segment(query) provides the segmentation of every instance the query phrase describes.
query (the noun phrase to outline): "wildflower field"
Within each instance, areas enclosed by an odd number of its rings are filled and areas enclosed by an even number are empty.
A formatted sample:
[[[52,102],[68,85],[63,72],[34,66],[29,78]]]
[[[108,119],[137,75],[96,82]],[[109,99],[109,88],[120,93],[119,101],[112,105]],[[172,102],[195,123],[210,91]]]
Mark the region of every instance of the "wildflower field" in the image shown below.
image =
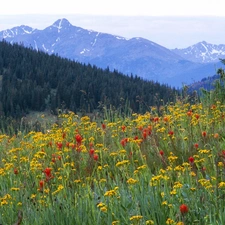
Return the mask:
[[[52,128],[43,132],[31,132],[27,134],[19,133],[11,137],[4,134],[0,135],[0,224],[5,225],[17,224],[30,225],[51,225],[55,224],[66,225],[140,225],[149,224],[162,225],[166,224],[179,225],[191,225],[198,224],[205,225],[216,224],[220,225],[225,224],[225,118],[224,105],[218,101],[211,105],[204,106],[200,103],[192,105],[179,102],[165,106],[160,109],[160,117],[153,107],[150,112],[143,115],[135,114],[125,117],[114,115],[101,120],[91,120],[88,116],[80,117],[71,112],[61,115],[61,121],[60,125],[53,124]]]

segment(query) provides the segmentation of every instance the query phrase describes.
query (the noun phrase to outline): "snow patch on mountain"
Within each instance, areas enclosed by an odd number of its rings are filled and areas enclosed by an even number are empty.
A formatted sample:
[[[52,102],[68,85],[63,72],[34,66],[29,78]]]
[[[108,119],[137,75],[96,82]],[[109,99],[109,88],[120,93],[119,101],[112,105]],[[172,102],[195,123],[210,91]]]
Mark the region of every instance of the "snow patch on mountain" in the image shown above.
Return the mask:
[[[200,42],[187,48],[181,49],[176,49],[178,48],[171,50],[175,53],[186,59],[194,62],[203,63],[209,63],[216,62],[220,61],[220,58],[224,58],[225,54],[225,45],[223,44],[217,45],[208,43],[205,41],[201,42]]]

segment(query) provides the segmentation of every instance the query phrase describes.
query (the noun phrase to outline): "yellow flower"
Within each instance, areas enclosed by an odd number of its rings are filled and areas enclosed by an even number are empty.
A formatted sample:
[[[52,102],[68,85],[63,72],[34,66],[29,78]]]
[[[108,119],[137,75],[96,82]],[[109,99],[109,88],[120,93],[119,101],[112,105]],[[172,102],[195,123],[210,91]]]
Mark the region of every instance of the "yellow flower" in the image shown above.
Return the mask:
[[[126,150],[123,149],[118,152],[121,154],[126,154]]]
[[[173,188],[178,188],[176,189],[180,188],[184,187],[182,186],[184,185],[179,182],[175,182]]]
[[[115,165],[118,167],[125,165],[129,163],[129,160],[124,160],[119,162]]]
[[[108,207],[104,206],[99,209],[103,212],[107,212],[107,208]]]
[[[184,223],[180,221],[181,222],[177,222],[176,225],[184,225]]]
[[[191,170],[190,174],[192,177],[196,176],[196,173],[192,171]]]
[[[175,171],[183,171],[181,172],[185,171],[185,168],[179,165],[175,167],[174,170]]]
[[[74,183],[81,183],[81,182],[80,178],[79,180],[74,180]]]
[[[134,178],[129,178],[127,181],[128,184],[133,184],[138,183],[138,180],[132,179]]]
[[[174,220],[173,220],[169,218],[168,218],[166,222],[166,224],[168,224],[169,225],[174,223]]]
[[[12,187],[11,190],[14,191],[19,191],[21,189],[19,188]]]
[[[117,156],[119,154],[117,152],[114,152],[110,153],[110,156]]]
[[[7,205],[9,203],[5,200],[7,199],[1,199],[0,204],[0,206],[5,205]]]
[[[114,190],[108,190],[110,191],[106,191],[104,195],[105,196],[112,196],[116,195],[116,191]]]
[[[174,162],[177,158],[178,160],[178,157],[173,155],[172,153],[168,158],[168,159],[170,162],[170,163]]]
[[[147,165],[144,165],[137,167],[137,170],[141,170],[147,168]]]
[[[196,191],[196,188],[192,187],[189,189],[192,191]]]
[[[63,189],[64,189],[63,185],[60,184],[57,189],[57,190],[52,193],[52,195],[54,195],[59,192]]]
[[[36,197],[36,194],[32,194],[30,198],[33,199]]]
[[[199,153],[203,154],[207,154],[211,152],[211,150],[210,150],[202,149],[204,150],[199,150]]]
[[[146,223],[146,225],[154,225],[154,221],[152,220],[147,220]]]
[[[102,183],[106,182],[106,179],[102,179],[98,182]]]
[[[112,224],[113,225],[119,224],[121,222],[117,220],[118,221],[113,221]]]
[[[97,205],[97,207],[101,207],[105,206],[105,204],[101,202]]]
[[[174,189],[169,193],[172,195],[176,195],[177,194],[176,189]]]
[[[218,188],[224,188],[225,186],[225,182],[220,182],[218,186]]]
[[[143,216],[139,215],[134,216],[130,217],[130,221],[137,220],[139,220],[143,218]]]

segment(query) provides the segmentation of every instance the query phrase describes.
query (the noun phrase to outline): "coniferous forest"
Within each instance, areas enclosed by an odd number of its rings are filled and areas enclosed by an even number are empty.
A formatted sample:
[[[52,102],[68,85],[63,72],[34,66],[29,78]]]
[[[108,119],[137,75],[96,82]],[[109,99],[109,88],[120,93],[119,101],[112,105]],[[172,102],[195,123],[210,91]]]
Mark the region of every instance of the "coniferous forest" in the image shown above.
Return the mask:
[[[52,55],[16,44],[11,44],[3,40],[0,44],[0,116],[5,117],[21,118],[31,111],[40,111],[49,110],[54,114],[59,109],[63,109],[70,110],[76,113],[78,112],[89,113],[102,108],[111,106],[122,110],[127,106],[134,112],[142,113],[149,110],[149,106],[159,106],[169,101],[173,101],[178,92],[176,89],[160,83],[151,81],[146,81],[135,75],[124,75],[116,70],[112,71],[108,69],[101,69],[91,65],[82,64],[68,59],[62,58],[56,55]]]

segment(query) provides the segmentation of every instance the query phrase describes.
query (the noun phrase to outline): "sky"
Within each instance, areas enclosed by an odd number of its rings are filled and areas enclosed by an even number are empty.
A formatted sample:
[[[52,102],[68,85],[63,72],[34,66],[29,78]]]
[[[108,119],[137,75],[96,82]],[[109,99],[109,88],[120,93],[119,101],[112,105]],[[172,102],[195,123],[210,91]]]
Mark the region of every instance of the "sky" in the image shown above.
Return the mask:
[[[25,0],[7,0],[0,8],[0,31],[22,25],[27,25],[39,29],[43,29],[53,24],[57,19],[66,18],[72,25],[81,27],[85,29],[91,29],[99,32],[103,32],[122,36],[127,38],[138,37],[142,37],[150,40],[170,49],[175,48],[184,48],[197,43],[203,40],[213,44],[225,44],[225,13],[224,8],[225,4],[225,0],[128,0],[65,0],[56,2],[43,0],[28,2]]]

